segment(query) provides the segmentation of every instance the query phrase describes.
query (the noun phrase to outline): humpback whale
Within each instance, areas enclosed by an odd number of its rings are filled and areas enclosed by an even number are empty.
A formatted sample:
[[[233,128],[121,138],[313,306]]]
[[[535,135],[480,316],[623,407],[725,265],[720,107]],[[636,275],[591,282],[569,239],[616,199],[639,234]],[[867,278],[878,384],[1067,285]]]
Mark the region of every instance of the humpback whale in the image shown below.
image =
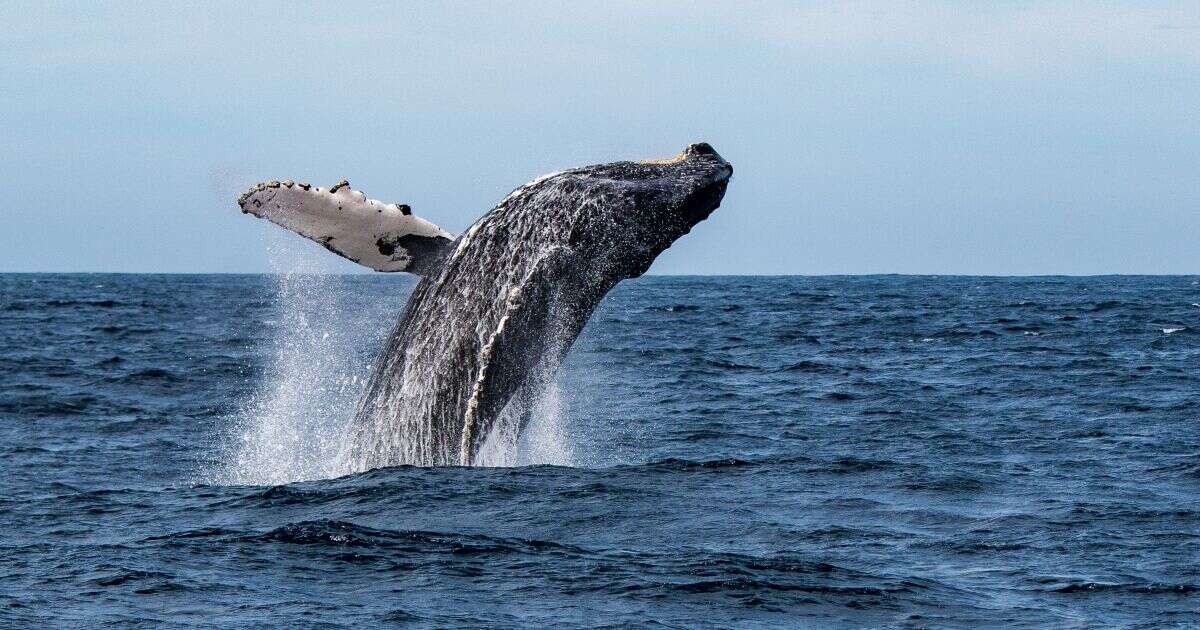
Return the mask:
[[[614,162],[551,173],[519,187],[457,237],[415,214],[408,205],[371,200],[343,180],[328,189],[288,180],[257,184],[237,200],[242,211],[299,233],[335,253],[377,271],[413,273],[422,276],[378,358],[357,409],[347,455],[353,468],[360,470],[393,465],[472,465],[489,434],[517,436],[527,422],[533,403],[552,378],[598,303],[618,281],[643,275],[657,256],[720,205],[733,168],[707,143],[697,143],[670,159]]]

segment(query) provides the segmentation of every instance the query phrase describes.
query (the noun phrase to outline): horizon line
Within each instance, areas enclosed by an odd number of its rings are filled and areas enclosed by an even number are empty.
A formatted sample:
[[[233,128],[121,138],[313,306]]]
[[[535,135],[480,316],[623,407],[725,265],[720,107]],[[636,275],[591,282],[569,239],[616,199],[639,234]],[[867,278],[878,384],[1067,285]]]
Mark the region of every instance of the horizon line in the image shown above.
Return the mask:
[[[859,273],[819,273],[711,274],[650,273],[637,277],[670,278],[747,278],[751,277],[772,278],[801,277],[876,277],[883,276],[906,277],[949,277],[1026,278],[1068,277],[1077,278],[1120,277],[1187,277],[1200,275],[1200,273],[1149,273],[1127,272],[1093,273],[1038,273],[1034,274],[942,273],[878,272]],[[275,276],[294,275],[364,277],[376,276],[423,277],[416,274],[397,272],[231,272],[224,271],[206,272],[163,271],[146,272],[135,271],[0,271],[0,275],[117,275],[142,276],[146,275],[181,276]]]

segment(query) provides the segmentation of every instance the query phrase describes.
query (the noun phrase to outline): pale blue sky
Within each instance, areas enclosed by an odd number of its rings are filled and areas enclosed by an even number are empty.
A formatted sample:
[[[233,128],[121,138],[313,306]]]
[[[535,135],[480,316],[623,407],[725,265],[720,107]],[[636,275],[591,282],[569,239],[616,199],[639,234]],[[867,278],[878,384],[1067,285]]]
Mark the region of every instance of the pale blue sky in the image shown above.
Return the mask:
[[[0,271],[131,271],[234,272],[267,270],[270,225],[239,214],[233,201],[242,187],[260,179],[291,178],[329,184],[345,177],[372,197],[409,203],[417,213],[458,233],[513,188],[544,172],[589,163],[670,155],[692,141],[709,140],[736,168],[723,208],[658,259],[652,273],[1198,273],[1200,261],[1200,2],[615,3],[424,3],[372,5],[344,2],[313,4],[218,3],[68,4],[0,3],[0,112]],[[330,256],[312,244],[312,257]]]

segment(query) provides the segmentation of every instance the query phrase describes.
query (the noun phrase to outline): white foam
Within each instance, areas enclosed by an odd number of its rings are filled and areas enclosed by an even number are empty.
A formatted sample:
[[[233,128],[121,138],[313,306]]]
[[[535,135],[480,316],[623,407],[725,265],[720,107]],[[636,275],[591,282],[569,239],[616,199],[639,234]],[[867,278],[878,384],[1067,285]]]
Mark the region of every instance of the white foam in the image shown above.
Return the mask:
[[[531,411],[529,423],[519,435],[513,435],[511,431],[505,431],[506,427],[498,424],[485,441],[476,457],[477,465],[489,467],[544,465],[573,466],[577,464],[568,426],[568,407],[558,383],[550,385],[539,399],[535,402]]]
[[[268,485],[339,476],[352,472],[341,455],[363,384],[362,376],[368,368],[354,352],[370,332],[355,329],[355,320],[347,320],[336,277],[322,274],[325,255],[314,264],[307,244],[290,238],[275,241],[270,248],[272,266],[278,274],[275,279],[279,325],[272,327],[270,358],[257,389],[230,420],[222,461],[207,476],[209,482],[225,484]]]

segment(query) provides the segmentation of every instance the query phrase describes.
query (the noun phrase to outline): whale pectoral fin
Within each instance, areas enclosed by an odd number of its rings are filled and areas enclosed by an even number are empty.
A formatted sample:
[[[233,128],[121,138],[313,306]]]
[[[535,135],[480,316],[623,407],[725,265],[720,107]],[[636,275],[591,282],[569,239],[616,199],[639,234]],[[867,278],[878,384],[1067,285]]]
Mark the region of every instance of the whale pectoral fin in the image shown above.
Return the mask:
[[[525,392],[530,400],[536,397],[533,391],[545,383],[531,383],[529,377],[535,380],[546,380],[556,372],[567,348],[560,339],[573,339],[589,314],[576,313],[558,302],[557,295],[580,290],[580,283],[575,282],[575,251],[568,247],[557,247],[536,263],[529,276],[508,295],[505,311],[497,328],[480,354],[480,367],[464,416],[460,448],[460,464],[470,465],[492,429],[494,422],[518,390]]]
[[[334,253],[377,271],[406,271],[422,275],[437,267],[453,243],[453,236],[433,223],[412,215],[408,205],[387,203],[366,198],[365,194],[351,189],[345,180],[328,189],[294,182],[271,182],[255,185],[237,200],[243,212],[265,219],[317,242]]]

